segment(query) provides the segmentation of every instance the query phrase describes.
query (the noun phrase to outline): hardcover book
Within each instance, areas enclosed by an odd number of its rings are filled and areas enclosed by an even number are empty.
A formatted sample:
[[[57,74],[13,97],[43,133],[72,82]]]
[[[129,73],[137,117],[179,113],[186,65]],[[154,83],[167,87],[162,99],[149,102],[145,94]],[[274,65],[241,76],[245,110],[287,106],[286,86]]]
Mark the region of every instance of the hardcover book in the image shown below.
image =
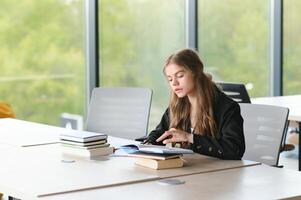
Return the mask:
[[[136,160],[135,164],[145,167],[146,167],[158,170],[162,169],[166,169],[175,168],[183,167],[184,162],[183,161],[179,156],[178,158],[174,158],[165,160],[157,160],[153,159],[139,158]]]
[[[62,153],[65,154],[73,155],[78,156],[88,157],[101,156],[105,156],[113,153],[114,149],[113,147],[107,147],[91,149],[88,150],[88,149],[73,148],[69,147],[61,146]]]

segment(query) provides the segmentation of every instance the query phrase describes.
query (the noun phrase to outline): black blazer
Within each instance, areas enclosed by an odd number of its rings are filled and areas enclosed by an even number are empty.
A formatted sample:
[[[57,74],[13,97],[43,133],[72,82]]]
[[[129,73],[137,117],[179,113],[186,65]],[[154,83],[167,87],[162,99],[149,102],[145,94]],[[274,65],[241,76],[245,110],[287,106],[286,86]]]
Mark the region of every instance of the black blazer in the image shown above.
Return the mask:
[[[214,118],[216,122],[218,129],[218,134],[215,139],[209,136],[205,136],[194,134],[193,139],[194,143],[190,147],[194,152],[223,159],[232,159],[234,160],[241,159],[245,151],[245,141],[243,131],[243,119],[240,113],[240,108],[237,102],[236,102],[223,93],[223,92],[216,88],[216,94],[214,102]],[[155,130],[151,131],[147,139],[150,143],[158,145],[163,145],[163,142],[157,143],[156,141],[165,131],[169,130],[169,109],[167,109],[164,114],[159,124]],[[185,131],[190,132],[190,129]]]

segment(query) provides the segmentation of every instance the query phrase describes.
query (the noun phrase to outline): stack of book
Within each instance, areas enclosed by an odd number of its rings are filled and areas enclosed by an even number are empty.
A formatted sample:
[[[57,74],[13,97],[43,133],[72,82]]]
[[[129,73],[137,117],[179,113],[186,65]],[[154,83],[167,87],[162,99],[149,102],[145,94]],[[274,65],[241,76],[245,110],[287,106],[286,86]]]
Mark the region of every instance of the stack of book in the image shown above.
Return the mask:
[[[187,149],[175,148],[163,146],[150,145],[132,144],[130,145],[126,145],[121,147],[120,149],[124,152],[126,152],[125,156],[136,157],[137,159],[135,163],[135,164],[146,167],[159,170],[160,169],[166,169],[182,167],[184,163],[182,158],[181,158],[183,154],[190,154],[194,151]]]
[[[87,157],[102,156],[112,154],[114,148],[109,146],[111,145],[107,143],[107,135],[102,133],[98,133],[85,131],[74,131],[74,130],[67,133],[64,133],[60,135],[60,140],[62,152],[65,154],[70,154],[74,155]]]

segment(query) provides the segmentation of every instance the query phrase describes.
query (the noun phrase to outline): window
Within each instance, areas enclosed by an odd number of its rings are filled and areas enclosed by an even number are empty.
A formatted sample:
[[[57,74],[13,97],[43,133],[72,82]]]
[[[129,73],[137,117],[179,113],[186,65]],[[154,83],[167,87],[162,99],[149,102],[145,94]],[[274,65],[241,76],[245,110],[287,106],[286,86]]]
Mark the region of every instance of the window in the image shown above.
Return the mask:
[[[301,9],[301,1],[297,0],[289,0],[283,2],[284,9],[283,10],[284,17],[283,18],[283,90],[283,94],[286,95],[300,94],[301,89],[301,85],[300,78],[301,77],[300,62],[301,49],[300,45],[301,39],[300,35],[301,29],[299,23],[301,19],[301,13],[299,12]]]
[[[45,0],[41,1],[31,0],[16,1],[18,0],[2,0],[0,10],[0,68],[1,72],[0,79],[0,99],[10,103],[16,112],[17,118],[26,120],[58,125],[61,112],[68,112],[76,114],[83,114],[85,102],[85,86],[84,45],[84,23],[83,11],[84,4],[83,0]]]
[[[201,0],[199,3],[199,14],[198,18],[199,26],[199,51],[205,65],[205,70],[213,75],[214,79],[217,81],[245,83],[251,96],[267,96],[269,93],[269,0]]]
[[[152,129],[158,124],[161,117],[168,105],[169,93],[168,87],[162,72],[165,58],[172,52],[185,46],[184,36],[185,30],[184,22],[185,0],[171,0],[167,1],[157,0],[121,0],[117,1],[105,0],[101,0],[99,12],[100,45],[100,84],[103,86],[147,87],[153,89],[153,97],[149,128]]]

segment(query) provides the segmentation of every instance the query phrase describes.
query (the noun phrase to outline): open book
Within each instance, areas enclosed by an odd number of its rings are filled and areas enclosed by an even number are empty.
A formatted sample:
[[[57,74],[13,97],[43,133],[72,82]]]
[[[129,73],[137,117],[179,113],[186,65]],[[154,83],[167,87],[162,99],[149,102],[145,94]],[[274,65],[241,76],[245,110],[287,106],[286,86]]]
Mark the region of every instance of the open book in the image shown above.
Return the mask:
[[[133,157],[146,158],[158,160],[166,160],[180,157],[184,154],[192,154],[193,152],[192,150],[179,148],[169,147],[165,146],[153,145],[133,144],[129,144],[131,145],[125,145],[116,150],[114,154],[116,156],[126,156]]]
[[[120,147],[120,148],[128,153],[138,153],[136,152],[143,153],[161,154],[170,155],[189,154],[191,154],[193,153],[193,151],[189,149],[185,149],[179,148],[171,147],[156,145],[135,144],[134,144],[129,144],[131,145],[125,145]]]

